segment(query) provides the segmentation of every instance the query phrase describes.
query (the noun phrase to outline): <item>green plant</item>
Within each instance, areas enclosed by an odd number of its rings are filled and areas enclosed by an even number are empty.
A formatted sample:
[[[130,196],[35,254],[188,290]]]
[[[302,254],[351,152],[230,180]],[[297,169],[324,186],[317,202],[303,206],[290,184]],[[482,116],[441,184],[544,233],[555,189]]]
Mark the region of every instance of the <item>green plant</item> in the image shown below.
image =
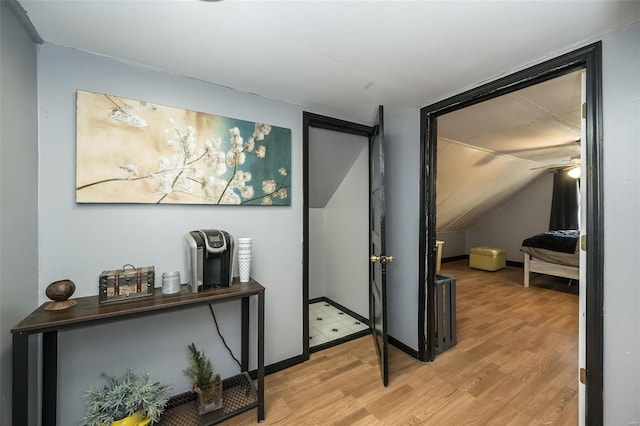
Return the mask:
[[[212,380],[213,373],[211,361],[205,356],[204,352],[198,350],[194,343],[191,343],[188,347],[188,353],[190,364],[189,368],[183,370],[184,374],[192,378],[194,390],[199,390],[205,392],[212,387]]]
[[[171,388],[158,382],[152,383],[149,374],[138,375],[130,369],[121,377],[112,376],[103,372],[100,376],[108,382],[103,388],[91,388],[87,393],[85,405],[90,413],[80,421],[82,425],[92,426],[109,425],[115,421],[120,420],[137,412],[154,422],[158,420],[165,407],[168,400],[168,392]]]

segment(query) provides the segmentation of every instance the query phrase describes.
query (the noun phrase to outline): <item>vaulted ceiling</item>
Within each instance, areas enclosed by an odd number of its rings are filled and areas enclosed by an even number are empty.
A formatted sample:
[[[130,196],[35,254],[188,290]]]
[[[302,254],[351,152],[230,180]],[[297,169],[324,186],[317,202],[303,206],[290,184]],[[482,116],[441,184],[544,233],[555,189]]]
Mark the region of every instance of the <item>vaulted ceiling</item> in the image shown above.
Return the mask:
[[[557,166],[563,167],[580,158],[581,82],[582,71],[578,71],[561,77],[447,114],[438,119],[437,228],[439,232],[464,230],[545,173]]]

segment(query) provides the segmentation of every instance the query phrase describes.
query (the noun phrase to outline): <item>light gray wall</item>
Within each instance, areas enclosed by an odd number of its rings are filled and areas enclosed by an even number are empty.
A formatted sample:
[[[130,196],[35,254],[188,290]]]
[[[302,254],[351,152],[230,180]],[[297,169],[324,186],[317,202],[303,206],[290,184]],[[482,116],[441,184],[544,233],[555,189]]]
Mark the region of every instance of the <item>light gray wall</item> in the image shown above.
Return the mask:
[[[324,209],[326,255],[325,253],[326,296],[330,299],[351,310],[369,319],[369,263],[368,244],[369,240],[368,229],[368,203],[369,199],[368,186],[368,139],[363,137],[360,143],[363,148],[342,182],[336,190]]]
[[[325,231],[324,208],[309,208],[309,299],[313,299],[321,297],[326,297],[326,242]]]
[[[640,23],[611,34],[603,38],[603,68],[604,166],[603,175],[605,246],[604,274],[604,425],[627,425],[640,423],[640,317],[640,286],[637,281],[640,274],[640,224],[640,167],[640,129],[638,124],[640,115]]]
[[[389,108],[385,113],[385,135],[386,233],[387,255],[393,255],[396,260],[387,266],[388,318],[388,331],[391,336],[413,349],[418,350],[418,271],[421,264],[418,259],[419,239],[420,152],[420,122],[419,111],[399,112]]]
[[[454,257],[464,255],[468,253],[466,247],[466,231],[449,231],[445,232],[438,232],[436,238],[436,239],[444,242],[443,249],[442,258]]]
[[[533,182],[503,204],[486,216],[482,218],[467,230],[465,254],[468,254],[471,247],[488,246],[503,248],[507,251],[507,260],[523,262],[523,257],[520,249],[522,241],[531,236],[548,230],[553,186],[553,173],[547,173],[541,178]]]
[[[180,270],[184,278],[182,238],[190,230],[202,228],[221,228],[234,235],[253,237],[252,275],[266,287],[265,362],[270,364],[302,354],[302,278],[301,107],[271,100],[192,79],[133,66],[82,52],[46,44],[39,49],[38,64],[40,145],[39,248],[40,255],[39,302],[44,302],[44,287],[54,280],[70,277],[77,285],[76,296],[97,295],[98,275],[102,270],[117,268],[124,264],[154,265],[158,276],[164,271]],[[263,122],[292,129],[291,207],[149,205],[78,205],[74,203],[75,169],[75,89],[92,91],[247,120]],[[110,325],[59,333],[59,389],[59,424],[72,424],[83,415],[82,397],[87,388],[98,383],[99,372],[121,373],[127,366],[151,373],[153,378],[172,385],[175,394],[190,389],[189,380],[181,373],[186,365],[186,346],[193,341],[211,357],[215,368],[225,376],[238,370],[217,336],[207,307],[125,321]],[[240,349],[239,301],[214,306],[223,334],[238,357]],[[250,368],[255,368],[255,351],[251,350]]]
[[[38,267],[37,178],[38,174],[36,45],[32,41],[5,2],[0,2],[0,177],[0,425],[11,425],[11,360],[12,336],[9,331],[25,316],[38,306]]]

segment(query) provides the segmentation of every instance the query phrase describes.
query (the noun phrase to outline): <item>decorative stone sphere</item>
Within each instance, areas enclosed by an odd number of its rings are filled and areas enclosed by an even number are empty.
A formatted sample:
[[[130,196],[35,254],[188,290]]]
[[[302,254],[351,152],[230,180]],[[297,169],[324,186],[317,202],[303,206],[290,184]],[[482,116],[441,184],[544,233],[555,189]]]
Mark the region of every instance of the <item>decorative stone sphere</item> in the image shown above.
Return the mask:
[[[68,299],[75,291],[75,283],[68,279],[64,279],[57,281],[53,282],[47,286],[45,293],[48,298],[55,301],[64,301]]]

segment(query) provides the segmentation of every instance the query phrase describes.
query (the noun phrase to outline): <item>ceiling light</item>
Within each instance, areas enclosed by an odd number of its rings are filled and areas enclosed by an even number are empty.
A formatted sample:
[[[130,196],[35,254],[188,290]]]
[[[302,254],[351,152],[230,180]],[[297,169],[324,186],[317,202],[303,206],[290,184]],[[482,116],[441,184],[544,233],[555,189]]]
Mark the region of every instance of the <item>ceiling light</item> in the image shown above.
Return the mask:
[[[581,175],[581,168],[580,166],[576,166],[576,167],[570,169],[567,173],[570,177],[576,179],[580,177]]]

